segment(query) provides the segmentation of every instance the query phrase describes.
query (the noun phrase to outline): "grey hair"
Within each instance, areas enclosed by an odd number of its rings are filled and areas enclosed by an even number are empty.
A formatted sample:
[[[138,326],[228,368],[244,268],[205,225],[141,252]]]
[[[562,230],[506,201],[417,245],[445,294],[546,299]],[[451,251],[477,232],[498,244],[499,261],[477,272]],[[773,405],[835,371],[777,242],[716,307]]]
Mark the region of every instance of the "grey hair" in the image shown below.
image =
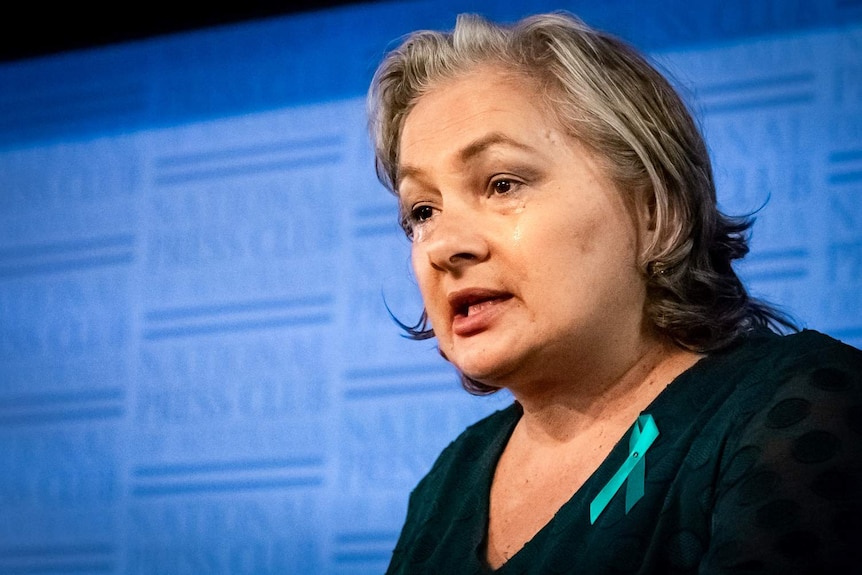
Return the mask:
[[[530,78],[543,96],[545,106],[568,132],[602,158],[608,174],[633,211],[648,206],[653,234],[649,244],[641,247],[640,263],[647,285],[646,315],[657,329],[685,349],[703,353],[721,349],[756,328],[796,329],[792,321],[779,310],[750,296],[730,264],[748,253],[747,234],[754,220],[750,217],[728,217],[718,210],[710,158],[701,133],[686,105],[665,77],[638,52],[618,38],[592,28],[569,13],[559,12],[528,17],[510,26],[496,25],[474,15],[460,15],[452,32],[419,31],[408,36],[402,44],[387,55],[375,73],[368,96],[369,125],[375,153],[377,176],[396,196],[400,138],[405,119],[420,98],[443,81],[456,78],[479,66],[491,65]],[[398,323],[415,339],[434,337],[424,312],[417,325]],[[495,389],[465,377],[465,387],[473,393],[487,393]]]

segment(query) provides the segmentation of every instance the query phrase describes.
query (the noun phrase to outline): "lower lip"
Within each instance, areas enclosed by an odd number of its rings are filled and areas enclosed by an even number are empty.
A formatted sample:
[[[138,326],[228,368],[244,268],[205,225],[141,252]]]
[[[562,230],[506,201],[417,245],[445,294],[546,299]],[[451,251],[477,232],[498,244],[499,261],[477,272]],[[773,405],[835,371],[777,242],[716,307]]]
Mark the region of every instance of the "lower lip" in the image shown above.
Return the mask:
[[[486,302],[478,312],[471,312],[470,315],[456,315],[452,322],[452,330],[454,335],[462,337],[472,336],[488,329],[496,318],[503,312],[503,308],[502,304],[509,301],[509,297]]]

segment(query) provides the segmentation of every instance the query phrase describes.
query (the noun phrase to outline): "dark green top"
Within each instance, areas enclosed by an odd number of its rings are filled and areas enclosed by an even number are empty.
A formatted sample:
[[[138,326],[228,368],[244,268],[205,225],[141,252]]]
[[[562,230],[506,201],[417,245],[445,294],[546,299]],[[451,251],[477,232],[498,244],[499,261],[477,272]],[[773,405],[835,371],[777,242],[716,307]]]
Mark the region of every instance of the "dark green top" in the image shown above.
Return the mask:
[[[862,573],[862,352],[812,330],[789,336],[759,333],[724,351],[710,355],[676,378],[643,413],[653,416],[660,434],[646,454],[645,494],[626,515],[624,485],[592,526],[589,517],[589,504],[627,458],[630,430],[616,445],[605,461],[541,531],[495,573],[578,573]],[[387,574],[457,574],[492,573],[484,559],[491,482],[496,463],[522,412],[517,403],[472,425],[440,455],[432,469],[411,494],[407,517]]]

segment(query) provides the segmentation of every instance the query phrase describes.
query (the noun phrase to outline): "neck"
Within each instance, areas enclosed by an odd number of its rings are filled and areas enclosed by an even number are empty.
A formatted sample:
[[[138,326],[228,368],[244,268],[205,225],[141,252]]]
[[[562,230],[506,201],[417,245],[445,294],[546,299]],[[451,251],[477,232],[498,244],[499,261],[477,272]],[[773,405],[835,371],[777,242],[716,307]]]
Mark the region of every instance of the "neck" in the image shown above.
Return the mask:
[[[588,429],[599,430],[632,421],[680,374],[696,363],[701,356],[683,349],[663,339],[653,341],[629,355],[629,359],[618,363],[614,368],[603,370],[580,370],[594,374],[590,377],[569,375],[555,381],[551,380],[510,388],[516,400],[521,404],[524,414],[521,421],[525,431],[536,439],[552,442],[564,442]]]

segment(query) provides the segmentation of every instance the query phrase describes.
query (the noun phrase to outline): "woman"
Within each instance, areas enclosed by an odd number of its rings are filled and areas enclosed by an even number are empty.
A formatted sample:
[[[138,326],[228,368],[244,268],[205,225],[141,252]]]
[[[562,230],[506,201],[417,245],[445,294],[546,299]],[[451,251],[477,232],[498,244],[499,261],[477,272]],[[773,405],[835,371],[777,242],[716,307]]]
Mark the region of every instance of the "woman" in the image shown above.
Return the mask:
[[[419,32],[387,56],[377,71],[368,99],[379,177],[399,198],[403,228],[412,240],[412,262],[426,309],[421,322],[408,329],[414,338],[437,337],[441,354],[458,368],[469,391],[485,394],[507,387],[516,403],[471,426],[445,451],[412,494],[407,517],[388,573],[802,572],[855,565],[862,540],[862,424],[862,353],[814,331],[779,336],[777,330],[793,327],[779,312],[749,297],[730,265],[747,252],[745,233],[751,222],[719,214],[707,150],[687,110],[666,80],[628,46],[564,14],[550,14],[502,28],[473,16],[460,16],[453,34]]]

